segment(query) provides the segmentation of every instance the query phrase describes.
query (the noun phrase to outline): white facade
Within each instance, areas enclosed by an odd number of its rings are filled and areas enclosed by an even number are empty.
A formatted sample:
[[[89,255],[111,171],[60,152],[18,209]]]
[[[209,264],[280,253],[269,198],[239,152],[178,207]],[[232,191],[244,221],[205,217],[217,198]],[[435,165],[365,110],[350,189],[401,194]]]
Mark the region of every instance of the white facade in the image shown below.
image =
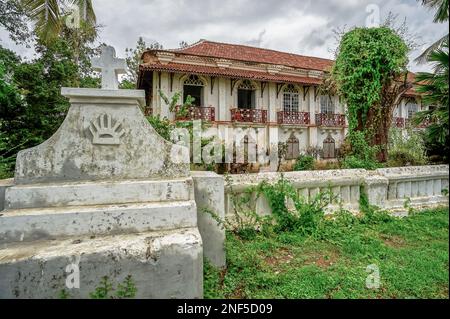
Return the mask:
[[[282,112],[284,108],[283,97],[288,84],[283,85],[279,94],[277,94],[277,83],[268,83],[262,92],[261,82],[251,81],[255,88],[254,92],[255,98],[255,109],[267,111],[267,119],[264,123],[252,122],[237,122],[232,119],[231,110],[238,108],[238,86],[245,80],[238,80],[232,92],[231,80],[226,78],[216,78],[212,89],[211,78],[207,76],[199,76],[204,85],[202,91],[202,106],[213,108],[215,116],[210,129],[218,128],[222,133],[227,128],[255,128],[258,134],[263,134],[266,145],[281,142],[286,142],[292,134],[299,140],[299,150],[306,150],[310,147],[317,148],[322,148],[323,141],[330,134],[336,142],[336,147],[339,147],[346,133],[347,123],[343,125],[316,125],[316,114],[321,114],[320,95],[315,96],[315,88],[312,86],[294,85],[299,95],[298,112],[304,112],[309,113],[309,123],[278,124],[278,112]],[[178,92],[184,93],[184,82],[189,75],[183,74],[174,74],[172,87],[170,74],[166,72],[153,72],[153,85],[151,101],[151,105],[154,115],[158,114],[173,121],[177,120],[174,112],[170,112],[169,108],[159,94],[160,89],[169,99]],[[345,115],[345,106],[340,103],[338,98],[333,95],[333,114]]]
[[[260,148],[267,149],[281,143],[289,142],[291,147],[286,159],[294,159],[301,153],[308,152],[326,159],[335,158],[348,130],[348,122],[345,115],[347,109],[337,96],[324,95],[319,89],[325,74],[332,64],[331,60],[300,56],[269,50],[203,41],[184,49],[168,51],[160,50],[150,50],[143,54],[138,87],[147,91],[147,103],[153,115],[159,115],[173,121],[182,120],[176,116],[175,112],[170,112],[169,107],[161,96],[160,91],[169,98],[181,92],[180,105],[187,95],[196,97],[195,106],[187,120],[200,119],[208,121],[211,125],[206,134],[219,137],[224,140],[225,136],[242,134],[238,129],[255,129],[248,134]],[[420,103],[411,103],[412,98],[404,98],[395,111],[393,126],[404,127],[413,112],[420,110]],[[240,54],[243,49],[247,55],[244,62]]]

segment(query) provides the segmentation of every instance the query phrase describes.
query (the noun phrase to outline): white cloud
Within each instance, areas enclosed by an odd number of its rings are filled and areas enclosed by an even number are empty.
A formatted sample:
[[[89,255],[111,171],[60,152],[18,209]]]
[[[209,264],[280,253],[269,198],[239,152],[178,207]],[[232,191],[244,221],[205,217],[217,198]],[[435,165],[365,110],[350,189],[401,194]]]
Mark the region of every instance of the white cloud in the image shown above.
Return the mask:
[[[99,24],[105,25],[100,34],[100,40],[116,47],[118,55],[124,55],[125,48],[134,47],[138,37],[142,36],[147,40],[160,42],[167,48],[175,48],[182,41],[192,43],[204,38],[215,41],[248,44],[284,51],[328,58],[333,58],[332,52],[336,45],[332,29],[345,27],[364,26],[367,15],[366,6],[373,3],[379,6],[382,20],[390,12],[397,14],[400,21],[406,18],[411,32],[422,35],[420,41],[423,45],[423,49],[447,32],[447,26],[432,23],[433,12],[428,12],[417,0],[310,0],[306,1],[290,0],[155,0],[131,0],[125,1],[93,0]],[[1,45],[13,47],[3,31]],[[411,62],[411,70],[427,69],[427,66],[417,66]],[[412,57],[417,56],[421,51],[414,51]],[[24,53],[23,49],[13,48]]]

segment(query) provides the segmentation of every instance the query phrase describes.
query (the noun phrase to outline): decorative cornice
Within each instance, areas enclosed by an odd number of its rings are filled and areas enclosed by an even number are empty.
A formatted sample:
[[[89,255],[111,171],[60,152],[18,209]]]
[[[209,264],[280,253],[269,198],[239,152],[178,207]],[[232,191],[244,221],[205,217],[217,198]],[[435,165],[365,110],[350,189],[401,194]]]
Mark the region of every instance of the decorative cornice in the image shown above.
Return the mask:
[[[278,74],[282,69],[283,71],[284,67],[283,65],[270,65],[270,64],[266,66],[267,72],[270,74],[274,74],[272,75]]]
[[[161,64],[166,64],[170,63],[174,59],[176,55],[173,53],[168,52],[164,51],[160,51],[156,53],[156,55],[158,59]]]
[[[218,67],[222,69],[225,69],[229,67],[233,64],[232,61],[225,59],[218,59],[215,61],[217,66]]]

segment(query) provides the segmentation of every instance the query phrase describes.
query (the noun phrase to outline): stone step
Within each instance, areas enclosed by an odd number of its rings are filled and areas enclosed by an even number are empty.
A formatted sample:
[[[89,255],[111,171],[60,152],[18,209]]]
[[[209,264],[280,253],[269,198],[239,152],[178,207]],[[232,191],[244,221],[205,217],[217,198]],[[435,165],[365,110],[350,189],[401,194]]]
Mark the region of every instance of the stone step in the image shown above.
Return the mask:
[[[197,212],[195,200],[164,203],[148,203],[113,205],[80,206],[60,208],[26,209],[2,211],[0,218],[0,245],[15,242],[62,238],[73,236],[98,236],[125,233],[132,233],[181,228],[197,227]]]
[[[129,275],[136,288],[136,298],[170,298],[187,299],[202,297],[202,267],[203,263],[202,240],[196,228],[190,228],[173,231],[164,231],[117,235],[94,238],[86,237],[77,237],[51,241],[38,241],[30,243],[14,243],[0,249],[0,299],[16,298],[21,299],[55,299],[60,297],[63,290],[68,294],[68,298],[90,298],[90,294],[99,286],[102,279],[105,275],[115,290]]]
[[[9,210],[29,208],[61,207],[66,206],[85,206],[109,204],[119,204],[149,202],[159,202],[189,200],[194,199],[193,188],[193,182],[191,178],[180,178],[182,179],[164,180],[139,180],[72,183],[50,184],[18,185],[8,187],[5,191],[5,210]]]

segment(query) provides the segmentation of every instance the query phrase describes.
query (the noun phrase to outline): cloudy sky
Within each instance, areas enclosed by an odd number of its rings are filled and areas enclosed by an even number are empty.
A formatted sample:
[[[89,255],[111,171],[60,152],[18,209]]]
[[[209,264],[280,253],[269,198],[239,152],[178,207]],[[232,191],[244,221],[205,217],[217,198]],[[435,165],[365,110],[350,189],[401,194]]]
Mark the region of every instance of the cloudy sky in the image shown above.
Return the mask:
[[[148,42],[157,41],[167,48],[176,48],[181,41],[193,43],[201,39],[240,44],[245,44],[306,55],[328,58],[332,58],[336,43],[333,30],[365,25],[376,12],[366,12],[374,7],[379,9],[381,22],[391,12],[397,16],[398,25],[405,19],[411,34],[416,35],[419,48],[411,54],[411,60],[430,44],[448,31],[448,25],[436,24],[432,23],[433,15],[416,0],[240,0],[129,0],[125,1],[93,0],[95,10],[99,24],[103,25],[100,36],[100,40],[116,47],[118,55],[124,55],[125,48],[135,46],[137,38],[141,36]],[[22,54],[25,49],[14,47],[5,36],[5,32],[0,32],[2,45],[13,48]],[[410,63],[410,68],[414,71],[423,70],[428,68]]]

